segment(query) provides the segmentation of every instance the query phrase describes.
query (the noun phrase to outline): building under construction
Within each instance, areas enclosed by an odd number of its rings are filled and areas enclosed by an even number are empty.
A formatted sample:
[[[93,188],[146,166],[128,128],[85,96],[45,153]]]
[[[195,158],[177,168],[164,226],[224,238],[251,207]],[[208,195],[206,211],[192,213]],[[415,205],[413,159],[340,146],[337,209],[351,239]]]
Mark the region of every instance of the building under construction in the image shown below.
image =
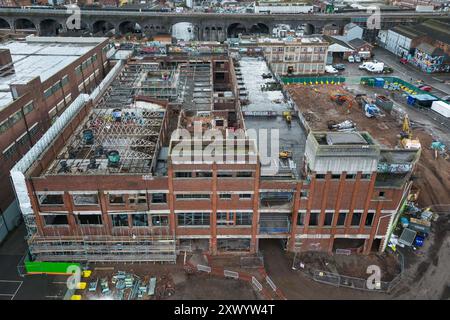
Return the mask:
[[[245,118],[241,110],[235,64],[226,54],[209,56],[130,60],[117,64],[94,93],[78,97],[43,137],[13,169],[11,175],[27,228],[30,253],[34,259],[49,261],[154,261],[175,262],[177,252],[199,249],[215,254],[234,252],[256,253],[261,239],[284,239],[289,251],[317,250],[330,252],[340,248],[366,254],[372,251],[382,251],[411,185],[409,179],[419,154],[418,150],[396,150],[380,145],[375,137],[366,131],[336,132],[313,129],[302,115],[302,110],[295,106],[292,124],[287,128],[280,114],[277,119],[261,117]],[[289,161],[277,155],[268,163],[262,163],[257,140],[247,135],[238,135],[239,129],[277,128],[282,126],[281,135],[292,135],[297,141]],[[215,148],[212,160],[203,158],[213,142],[228,145],[220,155]],[[206,134],[212,130],[223,137],[223,141]],[[195,137],[186,144],[185,133]]]

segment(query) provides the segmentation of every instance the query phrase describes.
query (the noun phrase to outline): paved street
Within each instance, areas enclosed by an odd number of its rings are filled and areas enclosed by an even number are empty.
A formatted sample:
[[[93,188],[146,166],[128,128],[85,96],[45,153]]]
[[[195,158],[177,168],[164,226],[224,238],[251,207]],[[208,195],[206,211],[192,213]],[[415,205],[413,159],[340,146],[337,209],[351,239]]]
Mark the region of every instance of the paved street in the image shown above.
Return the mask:
[[[62,299],[66,291],[66,276],[44,275],[27,275],[23,277],[19,276],[17,267],[25,253],[26,247],[26,243],[24,239],[25,233],[25,228],[23,224],[10,233],[7,238],[0,246],[0,300],[47,300]]]

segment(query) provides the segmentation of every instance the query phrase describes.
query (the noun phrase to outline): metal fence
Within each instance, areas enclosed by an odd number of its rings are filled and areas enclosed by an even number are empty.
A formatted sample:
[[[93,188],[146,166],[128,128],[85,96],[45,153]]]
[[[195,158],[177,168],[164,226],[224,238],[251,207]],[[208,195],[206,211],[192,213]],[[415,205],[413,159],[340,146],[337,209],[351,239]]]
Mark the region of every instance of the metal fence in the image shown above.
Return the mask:
[[[395,278],[390,281],[381,281],[375,282],[375,288],[371,288],[367,285],[372,282],[367,279],[341,275],[337,273],[311,268],[305,266],[298,268],[296,260],[297,254],[295,255],[294,260],[293,269],[300,269],[303,273],[314,281],[338,287],[344,287],[361,290],[379,292],[384,292],[389,293],[394,287],[400,283],[404,272],[404,256],[398,251],[398,258],[400,266],[400,273]]]

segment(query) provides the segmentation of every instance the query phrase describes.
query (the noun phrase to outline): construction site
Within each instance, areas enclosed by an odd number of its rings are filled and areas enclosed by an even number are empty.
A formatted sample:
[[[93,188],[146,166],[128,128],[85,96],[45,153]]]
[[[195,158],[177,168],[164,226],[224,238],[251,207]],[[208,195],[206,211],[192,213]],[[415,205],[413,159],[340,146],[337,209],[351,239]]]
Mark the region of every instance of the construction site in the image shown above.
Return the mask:
[[[242,299],[286,299],[283,285],[290,289],[279,273],[287,267],[293,278],[299,275],[288,268],[308,263],[322,269],[308,254],[349,256],[374,261],[394,244],[390,240],[393,233],[401,243],[403,228],[398,229],[405,212],[415,212],[411,219],[434,221],[433,212],[422,219],[423,207],[445,202],[449,193],[448,159],[444,152],[432,148],[432,137],[408,117],[408,113],[392,106],[382,106],[370,91],[360,92],[344,84],[282,84],[261,58],[234,59],[224,54],[213,54],[196,57],[179,55],[162,57],[135,57],[117,61],[112,70],[93,93],[80,95],[27,154],[10,172],[25,223],[30,260],[38,262],[75,262],[92,271],[83,292],[83,299],[174,299],[207,295],[208,288],[193,284],[206,277],[219,285],[224,281],[241,292]],[[235,136],[240,129],[260,131],[273,129],[279,133],[279,150],[263,164],[262,136]],[[209,134],[211,130],[221,134],[228,147],[223,153],[213,151],[214,161],[201,158],[216,138],[195,136]],[[383,261],[391,276],[383,280],[392,281],[402,271],[393,255]],[[283,254],[283,267],[274,272],[272,260]],[[186,132],[194,137],[187,145],[181,132]],[[177,152],[183,144],[189,151],[186,156]],[[435,193],[435,180],[443,187]],[[269,151],[275,138],[268,138]],[[332,263],[343,266],[338,257]],[[219,298],[230,298],[225,291]],[[417,173],[421,178],[413,185]],[[303,253],[308,259],[299,260]]]

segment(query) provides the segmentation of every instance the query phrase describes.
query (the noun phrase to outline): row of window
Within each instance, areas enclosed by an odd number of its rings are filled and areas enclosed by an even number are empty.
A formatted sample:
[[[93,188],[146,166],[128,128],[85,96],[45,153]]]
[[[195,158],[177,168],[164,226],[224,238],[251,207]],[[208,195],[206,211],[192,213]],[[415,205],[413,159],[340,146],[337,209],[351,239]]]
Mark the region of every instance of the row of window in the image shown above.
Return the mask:
[[[32,102],[28,102],[22,109],[23,110],[19,110],[0,123],[0,134],[4,133],[5,132],[12,127],[19,121],[23,118],[23,115],[26,115],[31,112],[34,108],[34,106]]]
[[[147,195],[144,193],[137,193],[135,194],[109,194],[108,196],[109,204],[114,205],[124,205],[127,203],[131,205],[140,204],[147,204]],[[72,197],[74,204],[78,206],[89,205],[98,205],[99,201],[98,194],[73,194]],[[42,205],[64,205],[64,201],[63,194],[44,194],[38,196],[39,204]],[[165,193],[152,193],[150,199],[150,203],[167,203],[167,197]]]
[[[9,160],[13,159],[15,154],[19,153],[19,147],[23,146],[27,148],[31,146],[30,136],[35,137],[39,132],[39,127],[37,123],[36,124],[32,126],[29,130],[29,134],[25,133],[8,147],[8,148],[3,151],[3,156],[5,160]]]
[[[216,224],[219,226],[252,226],[252,212],[217,212],[217,220]],[[210,213],[200,212],[190,212],[188,213],[177,213],[177,220],[178,226],[210,226]]]
[[[332,226],[335,218],[336,220],[336,226],[346,226],[346,221],[350,215],[346,212],[339,212],[337,215],[333,212],[325,212],[325,215],[322,227]],[[316,212],[312,211],[310,214],[309,221],[305,221],[306,212],[301,212],[298,216],[297,225],[303,226],[306,224],[311,227],[319,226],[321,212]],[[352,226],[360,226],[363,213],[361,212],[352,212],[350,224]],[[372,226],[373,220],[374,220],[375,212],[369,211],[363,226],[369,227]]]
[[[195,172],[187,171],[177,171],[173,174],[175,178],[190,178],[194,177],[203,178],[208,178],[212,177],[212,172],[210,171],[199,171]],[[250,171],[240,171],[236,172],[218,171],[217,173],[217,177],[222,178],[243,178],[252,177],[254,174]]]
[[[356,179],[356,174],[346,174],[345,179],[348,180],[352,180]],[[371,174],[361,174],[361,179],[364,180],[370,180],[371,176]],[[338,180],[341,178],[341,174],[332,174],[331,176],[331,180]],[[316,174],[316,179],[320,179],[321,180],[325,179],[326,175],[324,174]]]
[[[77,76],[80,76],[82,71],[83,70],[87,69],[90,66],[97,60],[97,54],[94,54],[94,55],[90,57],[83,62],[78,66],[75,68],[75,72]]]
[[[168,215],[157,215],[153,214],[149,215],[145,213],[129,214],[124,213],[122,214],[110,214],[111,222],[113,227],[129,227],[131,218],[131,226],[136,227],[152,227],[169,226],[169,220]],[[76,216],[75,222],[80,225],[102,225],[103,223],[102,215],[98,214],[85,214]],[[42,216],[45,226],[61,226],[68,225],[68,218],[66,214],[54,214],[52,215],[44,215]]]
[[[69,82],[68,77],[66,74],[63,78],[55,83],[49,88],[44,91],[44,97],[47,98],[48,98],[57,92],[62,89],[63,86]]]
[[[283,47],[272,47],[271,51],[272,53],[289,52],[297,52],[310,53],[314,52],[315,53],[324,52],[326,51],[326,47],[315,47],[307,46],[309,47],[303,46],[287,46]],[[270,52],[269,48],[266,52]]]

